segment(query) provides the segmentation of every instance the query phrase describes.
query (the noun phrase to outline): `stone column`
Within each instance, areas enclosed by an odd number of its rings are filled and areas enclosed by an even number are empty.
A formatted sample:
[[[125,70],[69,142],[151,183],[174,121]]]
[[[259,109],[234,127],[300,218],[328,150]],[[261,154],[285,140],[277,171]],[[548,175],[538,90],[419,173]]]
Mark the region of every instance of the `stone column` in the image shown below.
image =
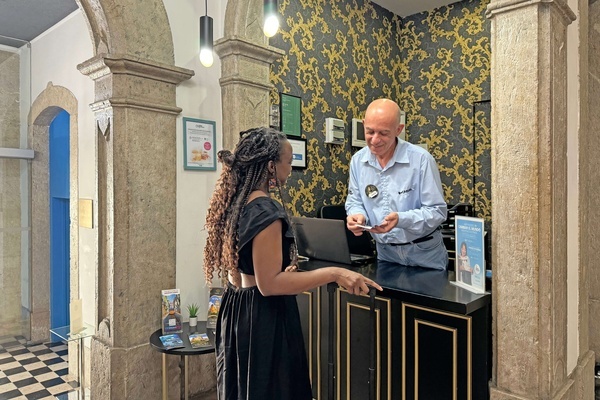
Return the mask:
[[[31,279],[30,275],[22,278],[22,235],[21,231],[22,223],[22,199],[28,197],[29,193],[22,193],[23,188],[20,183],[21,169],[21,163],[17,160],[0,158],[0,191],[2,195],[0,199],[0,225],[2,229],[0,236],[0,304],[4,306],[0,316],[0,337],[23,335],[23,325],[28,322],[22,315],[34,308],[30,304],[26,304],[27,308],[22,307],[21,279]],[[19,106],[21,95],[19,86],[20,80],[19,72],[21,63],[19,54],[0,50],[0,74],[2,81],[0,92],[0,107],[2,114],[0,121],[0,147],[15,148],[20,148],[20,110]],[[48,313],[44,313],[44,317],[48,317]],[[30,337],[29,333],[25,336]]]
[[[563,0],[493,0],[488,7],[488,16],[491,20],[492,88],[492,142],[493,210],[494,220],[493,245],[495,324],[495,374],[491,389],[491,399],[562,399],[567,397],[572,383],[567,377],[566,364],[567,336],[566,321],[567,300],[566,295],[566,209],[566,27],[576,18]]]
[[[99,262],[97,276],[97,302],[99,329],[92,340],[91,393],[93,399],[154,399],[161,392],[160,369],[160,356],[147,345],[150,334],[160,326],[160,289],[175,288],[176,202],[176,118],[182,109],[176,107],[176,85],[192,76],[194,71],[132,57],[114,54],[101,54],[79,65],[79,70],[95,80],[95,103],[91,105],[96,115],[97,154]]]
[[[584,192],[580,197],[584,203],[584,213],[581,220],[582,234],[582,240],[585,244],[583,257],[587,262],[589,275],[582,276],[582,284],[588,284],[589,296],[589,310],[583,310],[589,320],[589,346],[596,354],[596,361],[600,362],[600,321],[598,317],[600,313],[600,268],[597,261],[600,250],[600,239],[597,229],[600,223],[600,198],[598,194],[600,186],[600,169],[596,163],[600,154],[600,136],[597,131],[600,126],[600,66],[600,1],[589,1],[589,20],[584,22],[589,23],[588,43],[588,70],[586,74],[586,86],[589,90],[588,97],[591,101],[586,103],[589,107],[587,115],[587,134],[581,148],[581,161],[582,169],[580,173],[586,178],[585,185],[581,188]]]
[[[221,73],[223,128],[223,148],[232,150],[239,139],[239,132],[253,127],[269,125],[269,93],[274,85],[269,81],[270,67],[272,62],[284,55],[283,51],[273,47],[255,43],[239,37],[227,37],[216,41],[214,48],[221,60]]]
[[[597,265],[600,243],[596,228],[600,222],[598,189],[600,185],[600,171],[596,166],[600,151],[600,138],[594,127],[600,126],[600,103],[588,100],[599,98],[598,84],[600,75],[600,27],[595,23],[600,16],[600,3],[586,0],[577,0],[578,30],[570,33],[576,37],[579,45],[575,52],[579,55],[577,62],[579,100],[577,105],[569,104],[575,106],[575,113],[579,115],[576,121],[579,132],[578,164],[579,202],[579,268],[578,345],[579,355],[577,365],[572,376],[577,389],[577,399],[594,399],[594,350],[598,357],[599,346],[593,346],[594,339],[600,338],[598,317],[600,310],[592,297],[599,295],[600,270]]]

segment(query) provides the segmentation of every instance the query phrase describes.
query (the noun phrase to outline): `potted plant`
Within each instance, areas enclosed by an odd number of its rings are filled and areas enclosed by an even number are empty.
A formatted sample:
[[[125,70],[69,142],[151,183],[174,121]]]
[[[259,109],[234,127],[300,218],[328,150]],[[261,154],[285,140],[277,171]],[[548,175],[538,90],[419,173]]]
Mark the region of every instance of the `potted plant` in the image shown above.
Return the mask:
[[[187,306],[187,308],[189,315],[189,326],[194,328],[197,324],[197,315],[199,310],[199,306],[195,303],[192,303]]]

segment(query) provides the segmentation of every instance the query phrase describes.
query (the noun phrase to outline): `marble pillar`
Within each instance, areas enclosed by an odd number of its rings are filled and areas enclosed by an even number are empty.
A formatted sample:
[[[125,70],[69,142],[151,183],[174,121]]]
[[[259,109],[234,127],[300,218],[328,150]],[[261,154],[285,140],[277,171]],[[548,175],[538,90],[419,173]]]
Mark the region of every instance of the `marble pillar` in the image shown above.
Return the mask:
[[[153,398],[161,392],[160,375],[160,355],[151,349],[148,343],[149,336],[160,324],[160,289],[175,288],[176,202],[176,117],[182,110],[175,105],[175,85],[192,77],[193,71],[128,55],[101,54],[79,65],[79,70],[95,81],[95,102],[91,106],[96,115],[97,156],[99,261],[96,286],[99,328],[92,340],[91,351],[92,399],[138,399]],[[178,385],[173,384],[170,399],[178,396]]]
[[[588,96],[589,100],[588,120],[586,140],[582,147],[582,173],[586,178],[585,194],[582,198],[587,213],[581,217],[582,236],[587,244],[587,250],[584,254],[585,259],[589,262],[589,268],[587,278],[584,282],[588,283],[589,297],[589,323],[590,347],[596,354],[596,361],[600,363],[600,310],[600,266],[597,261],[600,250],[600,236],[597,228],[600,223],[600,197],[598,192],[600,188],[600,170],[596,162],[600,156],[600,136],[598,131],[600,127],[600,69],[600,1],[589,1],[588,56],[588,85],[589,91]]]
[[[567,157],[566,125],[567,105],[566,30],[576,16],[563,0],[545,1],[493,0],[488,7],[488,16],[491,20],[492,68],[492,158],[494,231],[492,236],[495,277],[493,284],[495,329],[494,342],[495,371],[491,387],[491,399],[566,399],[573,395],[573,381],[566,370],[567,334],[567,252],[566,199]]]
[[[271,63],[284,55],[282,50],[268,45],[268,39],[262,31],[263,11],[263,0],[236,1],[232,0],[227,3],[224,31],[224,37],[216,41],[214,48],[221,61],[221,73],[220,84],[222,89],[223,148],[233,150],[239,139],[239,132],[251,128],[261,126],[269,126],[269,112],[270,106],[269,95],[274,86],[269,79]]]
[[[22,335],[21,282],[22,267],[21,248],[22,244],[21,221],[21,208],[22,196],[20,179],[21,173],[21,165],[19,160],[0,158],[0,226],[2,230],[0,234],[0,303],[3,309],[0,313],[0,337]],[[13,148],[20,148],[20,135],[19,104],[21,96],[19,85],[20,79],[19,70],[21,61],[18,53],[0,50],[0,109],[2,113],[0,120],[0,147]]]
[[[269,79],[270,67],[273,62],[284,54],[282,50],[273,47],[261,45],[241,38],[225,38],[218,40],[214,47],[221,60],[221,76],[223,120],[223,148],[232,150],[239,139],[239,132],[253,127],[264,126],[269,126],[269,94],[273,86]]]

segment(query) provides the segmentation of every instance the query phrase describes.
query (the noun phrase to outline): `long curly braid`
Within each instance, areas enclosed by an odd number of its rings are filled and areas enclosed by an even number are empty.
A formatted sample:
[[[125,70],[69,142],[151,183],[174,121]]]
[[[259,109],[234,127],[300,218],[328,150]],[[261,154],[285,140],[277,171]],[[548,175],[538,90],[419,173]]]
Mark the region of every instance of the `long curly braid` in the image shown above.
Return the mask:
[[[204,253],[204,268],[206,283],[211,286],[215,268],[219,277],[225,282],[229,273],[232,277],[234,285],[239,288],[241,281],[240,274],[238,268],[238,223],[241,212],[246,203],[251,192],[257,189],[269,179],[268,161],[278,162],[280,158],[281,144],[286,138],[284,134],[276,130],[264,127],[251,129],[241,133],[241,138],[233,153],[228,150],[223,150],[218,152],[219,161],[223,163],[224,167],[210,202],[205,227],[209,233]]]

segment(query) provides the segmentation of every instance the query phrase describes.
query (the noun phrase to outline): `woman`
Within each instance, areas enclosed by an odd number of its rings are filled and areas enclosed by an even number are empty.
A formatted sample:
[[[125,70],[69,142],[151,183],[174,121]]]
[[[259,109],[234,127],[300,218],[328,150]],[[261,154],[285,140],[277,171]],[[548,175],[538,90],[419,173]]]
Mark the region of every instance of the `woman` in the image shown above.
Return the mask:
[[[223,400],[237,399],[258,400],[272,399],[303,400],[312,399],[307,362],[295,294],[335,281],[352,294],[367,294],[369,285],[381,290],[379,285],[359,274],[342,268],[329,267],[307,272],[296,272],[297,254],[292,227],[286,212],[269,194],[269,182],[273,183],[281,195],[281,189],[292,169],[292,147],[282,133],[266,127],[244,131],[234,153],[226,150],[218,152],[219,160],[225,164],[209,207],[206,224],[208,238],[205,250],[204,267],[207,283],[211,283],[215,270],[220,277],[228,280],[218,317],[216,336],[218,399]]]
[[[470,265],[470,260],[467,254],[467,247],[466,242],[462,241],[460,248],[460,253],[457,258],[458,264],[459,277],[461,282],[471,285],[472,283],[472,274],[473,270]]]

